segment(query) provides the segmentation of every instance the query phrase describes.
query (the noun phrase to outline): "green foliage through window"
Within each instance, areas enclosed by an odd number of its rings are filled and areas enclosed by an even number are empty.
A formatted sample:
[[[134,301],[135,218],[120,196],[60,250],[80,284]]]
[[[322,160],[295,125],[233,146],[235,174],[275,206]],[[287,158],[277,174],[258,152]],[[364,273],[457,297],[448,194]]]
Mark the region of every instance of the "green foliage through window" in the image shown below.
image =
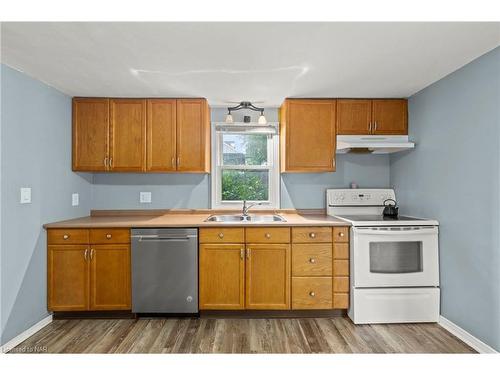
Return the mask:
[[[222,201],[254,200],[257,201],[268,200],[269,173],[267,170],[263,171],[255,170],[222,170]]]

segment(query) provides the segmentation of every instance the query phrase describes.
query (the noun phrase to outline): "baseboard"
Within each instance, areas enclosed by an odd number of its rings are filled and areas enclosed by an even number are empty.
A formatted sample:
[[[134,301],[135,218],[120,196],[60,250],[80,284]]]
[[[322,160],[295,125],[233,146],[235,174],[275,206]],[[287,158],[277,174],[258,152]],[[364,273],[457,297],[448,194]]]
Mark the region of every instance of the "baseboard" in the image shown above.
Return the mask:
[[[34,334],[52,322],[52,315],[49,315],[20,334],[12,339],[4,345],[0,347],[0,354],[6,353],[15,347]]]
[[[447,319],[442,316],[440,316],[438,324],[455,336],[467,344],[480,353],[498,353],[497,351],[468,332],[454,323]]]

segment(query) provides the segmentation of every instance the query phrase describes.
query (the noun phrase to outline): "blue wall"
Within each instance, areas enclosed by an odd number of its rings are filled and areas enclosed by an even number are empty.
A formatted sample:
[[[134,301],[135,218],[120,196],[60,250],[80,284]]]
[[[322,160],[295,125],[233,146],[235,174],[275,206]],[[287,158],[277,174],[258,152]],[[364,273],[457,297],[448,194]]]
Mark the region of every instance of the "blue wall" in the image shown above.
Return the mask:
[[[94,174],[92,189],[92,206],[96,209],[202,208],[209,208],[211,200],[210,193],[210,176],[199,174]],[[389,170],[389,155],[338,155],[337,162],[337,171],[333,173],[301,174],[283,174],[281,180],[281,208],[325,208],[325,189],[334,187],[339,188],[348,187],[351,182],[357,182],[360,187],[387,187],[390,181]],[[211,108],[211,122],[224,122],[228,110],[224,108]],[[253,121],[257,121],[259,113],[250,111],[238,111],[233,114],[234,121],[243,121],[243,115],[250,115]],[[141,191],[152,191],[152,204],[139,204],[139,195]],[[269,122],[278,122],[278,108],[268,108],[265,112],[266,117]]]
[[[417,144],[416,150],[391,156],[391,184],[397,188],[396,193],[403,212],[434,218],[440,221],[441,314],[496,349],[500,351],[500,185],[500,48],[497,48],[411,97],[409,103],[410,136]]]
[[[1,246],[0,279],[1,343],[3,344],[48,315],[46,308],[46,234],[42,227],[42,223],[87,215],[90,208],[90,175],[79,175],[71,172],[71,98],[44,84],[6,66],[1,64]],[[32,187],[32,204],[19,204],[20,187]],[[71,207],[71,195],[74,191],[80,193],[80,206]]]

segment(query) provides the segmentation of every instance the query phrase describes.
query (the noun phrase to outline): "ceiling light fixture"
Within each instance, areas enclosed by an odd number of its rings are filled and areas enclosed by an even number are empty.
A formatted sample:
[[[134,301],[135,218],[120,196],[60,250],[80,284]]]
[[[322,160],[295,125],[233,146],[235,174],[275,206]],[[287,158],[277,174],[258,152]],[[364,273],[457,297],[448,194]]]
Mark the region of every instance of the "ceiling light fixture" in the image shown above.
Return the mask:
[[[233,118],[231,114],[232,111],[235,111],[243,109],[247,109],[255,111],[260,112],[260,115],[258,120],[258,124],[261,125],[266,125],[267,121],[264,115],[264,108],[257,107],[252,104],[251,102],[247,101],[242,101],[237,106],[233,107],[228,107],[228,113],[226,117],[226,123],[233,123]]]

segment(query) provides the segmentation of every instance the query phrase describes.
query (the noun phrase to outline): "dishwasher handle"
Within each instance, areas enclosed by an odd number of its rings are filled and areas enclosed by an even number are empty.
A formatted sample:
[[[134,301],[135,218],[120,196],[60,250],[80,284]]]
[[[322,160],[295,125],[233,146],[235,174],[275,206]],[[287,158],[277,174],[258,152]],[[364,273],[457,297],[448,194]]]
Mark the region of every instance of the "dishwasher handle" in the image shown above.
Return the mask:
[[[198,236],[194,235],[172,236],[150,235],[133,235],[132,238],[137,239],[138,239],[139,242],[143,241],[154,242],[169,242],[184,241],[188,241],[192,238],[196,238]]]

